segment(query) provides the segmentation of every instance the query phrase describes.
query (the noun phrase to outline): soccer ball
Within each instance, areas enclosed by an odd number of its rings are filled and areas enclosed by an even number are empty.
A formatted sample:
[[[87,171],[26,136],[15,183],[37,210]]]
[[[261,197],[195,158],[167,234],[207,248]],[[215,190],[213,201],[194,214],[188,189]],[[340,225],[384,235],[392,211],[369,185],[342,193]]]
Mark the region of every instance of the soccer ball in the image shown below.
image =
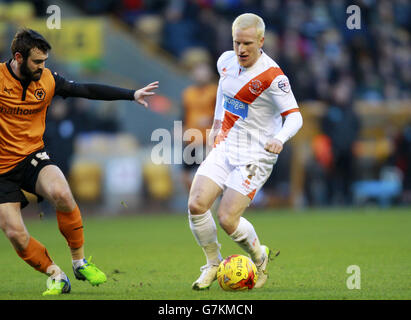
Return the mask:
[[[245,256],[241,255],[231,255],[225,259],[221,262],[218,268],[217,275],[217,279],[220,286],[223,290],[228,291],[232,291],[251,290],[254,286],[258,278],[256,266],[251,259]]]

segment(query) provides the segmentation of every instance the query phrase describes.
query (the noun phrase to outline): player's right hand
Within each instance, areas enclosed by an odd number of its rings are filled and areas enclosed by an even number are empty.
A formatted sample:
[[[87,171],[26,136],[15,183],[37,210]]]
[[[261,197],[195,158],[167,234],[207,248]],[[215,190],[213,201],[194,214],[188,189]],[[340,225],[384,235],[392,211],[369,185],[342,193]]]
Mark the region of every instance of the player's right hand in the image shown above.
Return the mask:
[[[265,145],[264,149],[267,151],[271,153],[278,154],[283,150],[283,143],[279,140],[275,138],[272,138],[274,139],[268,141]]]
[[[136,91],[135,91],[134,95],[134,99],[137,103],[141,104],[146,108],[148,107],[148,103],[144,100],[146,97],[151,96],[155,94],[155,92],[151,92],[154,90],[158,88],[159,86],[159,81],[154,81],[156,82],[153,82],[143,88]]]

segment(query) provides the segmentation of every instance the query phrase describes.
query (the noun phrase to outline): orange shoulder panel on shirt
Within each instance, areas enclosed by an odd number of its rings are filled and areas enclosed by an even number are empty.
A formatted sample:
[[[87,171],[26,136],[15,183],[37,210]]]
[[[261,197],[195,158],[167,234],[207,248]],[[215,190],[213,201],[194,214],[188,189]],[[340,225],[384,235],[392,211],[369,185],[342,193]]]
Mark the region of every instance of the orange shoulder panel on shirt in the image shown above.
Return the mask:
[[[39,81],[31,81],[25,91],[20,81],[13,76],[5,63],[1,63],[0,66],[0,165],[0,175],[12,169],[27,156],[33,152],[44,147],[43,136],[45,128],[46,111],[53,98],[55,89],[55,80],[50,70],[45,68]]]
[[[235,98],[244,102],[250,104],[263,92],[268,88],[276,77],[283,74],[282,70],[277,67],[270,67],[265,71],[258,75],[252,79],[245,85],[240,89],[234,97]]]
[[[250,104],[263,92],[269,87],[275,78],[279,75],[284,75],[281,69],[277,67],[270,67],[265,71],[261,73],[252,79],[243,86],[237,93],[234,98],[239,100],[245,103]],[[226,138],[229,132],[239,118],[240,117],[231,113],[232,112],[225,111],[224,118],[222,124],[222,129],[219,134],[216,138],[215,142],[214,147]]]

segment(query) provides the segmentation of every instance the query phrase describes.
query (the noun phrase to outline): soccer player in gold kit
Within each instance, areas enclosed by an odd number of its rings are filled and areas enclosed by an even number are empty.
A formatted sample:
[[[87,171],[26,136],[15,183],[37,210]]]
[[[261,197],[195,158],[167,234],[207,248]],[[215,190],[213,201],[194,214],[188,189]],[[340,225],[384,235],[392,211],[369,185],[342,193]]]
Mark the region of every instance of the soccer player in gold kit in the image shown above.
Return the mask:
[[[58,227],[65,238],[71,251],[74,275],[78,280],[88,280],[93,286],[106,282],[106,275],[92,263],[85,259],[83,225],[80,211],[64,175],[49,157],[44,148],[43,137],[47,110],[54,96],[71,97],[80,97],[101,100],[133,100],[147,107],[145,98],[154,94],[153,90],[158,88],[158,82],[154,82],[139,90],[131,90],[99,84],[83,84],[69,81],[44,66],[51,46],[40,34],[30,29],[24,29],[17,32],[11,44],[12,59],[0,65],[0,226],[18,254],[23,260],[37,270],[50,276],[51,281],[43,295],[56,295],[70,292],[72,286],[67,276],[53,261],[44,245],[30,235],[23,222],[21,210],[29,203],[20,189],[36,194],[40,199],[47,198],[56,208]]]

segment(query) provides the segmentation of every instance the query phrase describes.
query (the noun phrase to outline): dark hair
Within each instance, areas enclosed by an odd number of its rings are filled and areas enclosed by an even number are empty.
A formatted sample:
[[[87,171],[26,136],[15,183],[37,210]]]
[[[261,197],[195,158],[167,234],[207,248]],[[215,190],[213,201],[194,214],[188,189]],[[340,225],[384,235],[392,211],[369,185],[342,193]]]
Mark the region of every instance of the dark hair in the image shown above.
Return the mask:
[[[17,32],[12,42],[11,47],[12,56],[14,57],[15,53],[17,52],[21,53],[24,59],[27,59],[29,55],[32,48],[37,48],[42,51],[46,52],[51,49],[50,45],[41,34],[31,29],[22,29]]]

